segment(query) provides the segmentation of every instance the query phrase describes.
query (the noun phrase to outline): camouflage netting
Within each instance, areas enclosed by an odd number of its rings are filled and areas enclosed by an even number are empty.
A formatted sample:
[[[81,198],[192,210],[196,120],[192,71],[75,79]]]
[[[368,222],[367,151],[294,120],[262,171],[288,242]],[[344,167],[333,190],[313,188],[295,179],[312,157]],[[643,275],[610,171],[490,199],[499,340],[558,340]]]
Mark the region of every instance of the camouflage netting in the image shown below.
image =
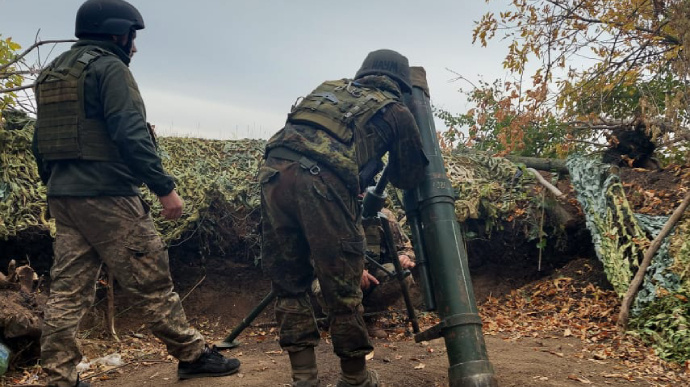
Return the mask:
[[[463,222],[469,219],[505,219],[516,207],[517,203],[522,197],[516,194],[525,184],[534,182],[534,177],[530,174],[526,174],[516,165],[504,158],[468,153],[456,153],[445,158],[446,166],[448,175],[452,177],[452,184],[458,194],[455,204],[458,221]]]
[[[173,247],[191,239],[196,240],[201,253],[227,253],[227,249],[236,249],[240,244],[249,247],[256,242],[256,226],[258,222],[259,190],[255,180],[256,172],[263,153],[264,142],[260,140],[222,141],[186,138],[160,138],[159,150],[166,170],[176,177],[177,189],[185,202],[185,211],[180,219],[173,221],[156,218],[156,225],[166,243]],[[2,174],[0,181],[0,239],[5,240],[16,237],[23,232],[49,232],[54,236],[54,220],[46,220],[45,190],[40,181],[31,150],[33,124],[32,120],[24,120],[20,126],[16,120],[6,128],[0,130],[0,170]],[[143,189],[143,197],[151,206],[154,214],[159,214],[161,205],[148,190]]]
[[[634,213],[626,198],[623,187],[618,176],[611,172],[611,166],[593,158],[577,156],[568,159],[568,166],[575,189],[586,217],[587,226],[590,230],[598,258],[602,261],[607,276],[616,291],[621,297],[625,294],[647,248],[666,223],[668,216],[647,216]],[[643,284],[634,302],[630,325],[642,339],[654,345],[659,355],[665,359],[683,361],[690,359],[690,334],[688,327],[690,316],[690,214],[686,213],[670,235],[663,242],[646,273]]]
[[[233,253],[228,249],[236,249],[238,245],[256,245],[258,241],[257,230],[259,215],[258,210],[260,202],[259,187],[256,181],[256,175],[263,153],[265,142],[261,140],[246,140],[232,141],[206,140],[191,138],[165,137],[159,139],[159,149],[165,169],[175,177],[178,192],[185,201],[185,212],[179,220],[171,221],[156,217],[156,225],[166,243],[176,246],[193,237],[198,238],[201,253],[214,253],[218,254]],[[160,204],[148,190],[144,190],[144,199],[151,204],[153,213],[158,214],[162,208]]]
[[[9,121],[4,129],[0,128],[0,239],[6,239],[17,236],[20,232],[29,230],[40,231],[48,231],[55,227],[45,219],[45,188],[41,185],[34,158],[31,152],[31,144],[33,132],[33,121],[20,117],[13,117],[6,113],[5,117]]]
[[[484,154],[455,151],[443,155],[448,176],[456,193],[455,210],[458,222],[462,223],[472,220],[481,220],[483,227],[483,237],[490,236],[491,232],[502,227],[501,222],[510,219],[511,215],[515,215],[517,209],[537,210],[534,203],[528,199],[529,188],[537,182],[534,176],[523,168],[502,157],[494,157]],[[395,202],[395,207],[402,208],[402,192],[389,186],[387,191],[392,197],[399,198]],[[537,230],[530,230],[522,236],[538,236]]]
[[[176,246],[188,241],[194,241],[201,254],[237,253],[239,248],[250,260],[255,254],[258,241],[258,222],[259,190],[255,176],[262,158],[265,140],[247,140],[227,141],[172,137],[159,138],[159,149],[165,169],[175,176],[179,193],[185,201],[185,212],[179,220],[169,221],[156,217],[156,226],[169,246]],[[0,132],[2,178],[0,182],[0,240],[14,238],[23,231],[54,233],[54,222],[45,220],[45,189],[40,183],[30,146],[34,122],[24,118],[18,118]],[[445,156],[452,182],[458,193],[456,208],[458,220],[479,219],[487,220],[487,229],[516,209],[516,203],[526,197],[522,186],[535,180],[528,174],[520,174],[517,167],[506,159],[472,154],[456,153]],[[144,198],[152,207],[152,212],[157,215],[162,208],[149,191],[144,190]],[[399,208],[401,193],[390,190],[394,204]]]

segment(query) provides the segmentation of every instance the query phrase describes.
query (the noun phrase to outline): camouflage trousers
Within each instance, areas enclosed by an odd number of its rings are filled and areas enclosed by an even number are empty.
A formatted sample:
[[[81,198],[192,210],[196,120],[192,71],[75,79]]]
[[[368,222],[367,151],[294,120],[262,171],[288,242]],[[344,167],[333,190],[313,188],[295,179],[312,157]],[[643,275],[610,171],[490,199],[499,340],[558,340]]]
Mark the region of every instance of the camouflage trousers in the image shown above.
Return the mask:
[[[318,345],[320,337],[308,295],[315,274],[321,284],[324,300],[328,306],[330,330],[335,353],[342,358],[362,357],[373,350],[362,316],[360,281],[364,264],[364,242],[358,203],[338,177],[324,168],[317,174],[313,174],[296,162],[273,158],[269,158],[258,174],[262,188],[262,266],[271,279],[277,298],[275,308],[276,318],[279,326],[281,347],[291,352]]]
[[[370,273],[379,280],[379,284],[371,287],[363,292],[363,301],[364,311],[368,313],[384,311],[402,298],[402,291],[399,283],[396,278],[390,278],[384,271],[377,269],[370,270]],[[320,284],[317,279],[312,282],[312,292],[324,311],[327,312],[327,308],[324,302]],[[396,267],[391,263],[382,264],[389,272],[394,272]],[[411,275],[405,278],[405,282],[408,288],[415,282]]]
[[[57,232],[54,249],[55,258],[51,270],[50,296],[46,306],[41,344],[42,367],[48,376],[48,385],[59,386],[74,386],[77,380],[76,365],[82,360],[76,337],[80,320],[94,301],[96,280],[102,263],[106,264],[120,286],[128,293],[133,304],[140,304],[142,317],[156,337],[165,343],[170,354],[183,361],[192,361],[198,358],[204,350],[205,342],[202,336],[188,324],[179,296],[174,291],[170,274],[167,250],[155,229],[147,207],[139,197],[49,197],[49,209],[56,222]]]

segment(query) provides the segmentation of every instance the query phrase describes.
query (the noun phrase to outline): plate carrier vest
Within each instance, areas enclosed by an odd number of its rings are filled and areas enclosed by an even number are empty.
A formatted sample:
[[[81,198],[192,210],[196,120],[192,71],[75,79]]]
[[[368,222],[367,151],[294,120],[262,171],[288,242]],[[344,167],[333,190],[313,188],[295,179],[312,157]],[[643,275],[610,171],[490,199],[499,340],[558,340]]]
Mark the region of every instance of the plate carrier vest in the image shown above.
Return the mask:
[[[84,90],[85,70],[96,60],[106,55],[115,55],[98,48],[92,48],[81,54],[71,67],[54,68],[52,65],[47,69],[43,71],[37,80],[36,93],[36,98],[38,106],[37,129],[37,139],[39,152],[46,161],[66,160],[90,160],[99,161],[122,162],[120,155],[115,143],[109,136],[104,119],[85,118]],[[73,62],[68,59],[68,63]]]
[[[296,102],[288,116],[288,122],[295,124],[306,124],[314,126],[327,132],[341,142],[347,144],[351,143],[356,129],[361,128],[383,107],[398,100],[396,95],[388,91],[366,86],[350,80],[344,79],[333,81],[325,81],[307,96]]]

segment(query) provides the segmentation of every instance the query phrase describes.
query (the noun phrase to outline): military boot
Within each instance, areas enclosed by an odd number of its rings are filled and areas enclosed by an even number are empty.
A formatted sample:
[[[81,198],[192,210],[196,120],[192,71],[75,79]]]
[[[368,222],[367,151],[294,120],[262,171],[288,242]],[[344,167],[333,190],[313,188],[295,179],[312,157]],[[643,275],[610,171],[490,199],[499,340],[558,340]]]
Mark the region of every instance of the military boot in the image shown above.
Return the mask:
[[[179,379],[185,379],[205,377],[213,377],[230,375],[235,373],[239,370],[240,366],[239,360],[232,358],[226,358],[219,353],[216,349],[207,346],[202,354],[196,361],[190,362],[184,362],[180,361],[178,365],[178,375]]]
[[[76,383],[74,386],[77,387],[91,387],[91,384],[87,382],[80,380],[79,376]],[[47,385],[47,387],[56,387],[53,385]]]
[[[314,347],[309,347],[302,350],[294,352],[289,352],[289,356],[291,365],[293,382],[291,387],[316,387],[319,385],[318,378],[318,372]]]
[[[91,387],[91,384],[84,381],[80,380],[79,376],[75,385],[75,387]]]
[[[359,358],[341,359],[341,363],[342,375],[336,386],[337,387],[383,387],[379,382],[378,375],[375,371],[366,369],[366,361],[364,357]]]
[[[368,334],[371,338],[384,339],[388,338],[387,332],[378,325],[379,323],[378,319],[374,318],[365,320],[365,322]]]

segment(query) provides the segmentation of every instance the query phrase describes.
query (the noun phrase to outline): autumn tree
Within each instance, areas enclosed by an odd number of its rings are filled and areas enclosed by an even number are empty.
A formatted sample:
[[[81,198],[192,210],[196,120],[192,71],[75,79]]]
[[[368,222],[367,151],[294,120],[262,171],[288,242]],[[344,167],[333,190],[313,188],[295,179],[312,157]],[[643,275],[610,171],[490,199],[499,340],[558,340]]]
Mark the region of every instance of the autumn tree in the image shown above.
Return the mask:
[[[690,57],[690,2],[682,0],[511,0],[507,9],[499,13],[488,12],[476,24],[473,35],[474,42],[487,46],[492,39],[501,38],[510,42],[503,65],[519,81],[505,84],[497,102],[503,113],[512,117],[497,138],[502,142],[503,151],[513,152],[526,147],[524,132],[554,129],[543,122],[556,118],[563,128],[559,151],[567,153],[574,145],[601,142],[601,137],[612,129],[643,127],[664,147],[670,147],[690,138],[688,117]],[[497,114],[478,104],[472,114],[480,132],[488,114]]]
[[[17,98],[15,91],[17,87],[21,86],[23,79],[20,71],[18,71],[13,61],[16,56],[16,51],[20,49],[20,45],[15,42],[10,38],[2,39],[2,35],[0,35],[0,127],[2,127],[2,112],[9,107],[14,105]]]
[[[443,120],[448,129],[443,134],[442,140],[457,147],[465,147],[500,155],[511,154],[521,156],[536,156],[554,158],[566,153],[561,140],[566,134],[566,129],[548,109],[540,109],[537,105],[526,109],[522,106],[519,94],[513,83],[497,80],[490,84],[480,79],[478,86],[473,84],[470,90],[465,92],[467,101],[475,106],[465,113],[455,114],[440,108],[434,113]]]

